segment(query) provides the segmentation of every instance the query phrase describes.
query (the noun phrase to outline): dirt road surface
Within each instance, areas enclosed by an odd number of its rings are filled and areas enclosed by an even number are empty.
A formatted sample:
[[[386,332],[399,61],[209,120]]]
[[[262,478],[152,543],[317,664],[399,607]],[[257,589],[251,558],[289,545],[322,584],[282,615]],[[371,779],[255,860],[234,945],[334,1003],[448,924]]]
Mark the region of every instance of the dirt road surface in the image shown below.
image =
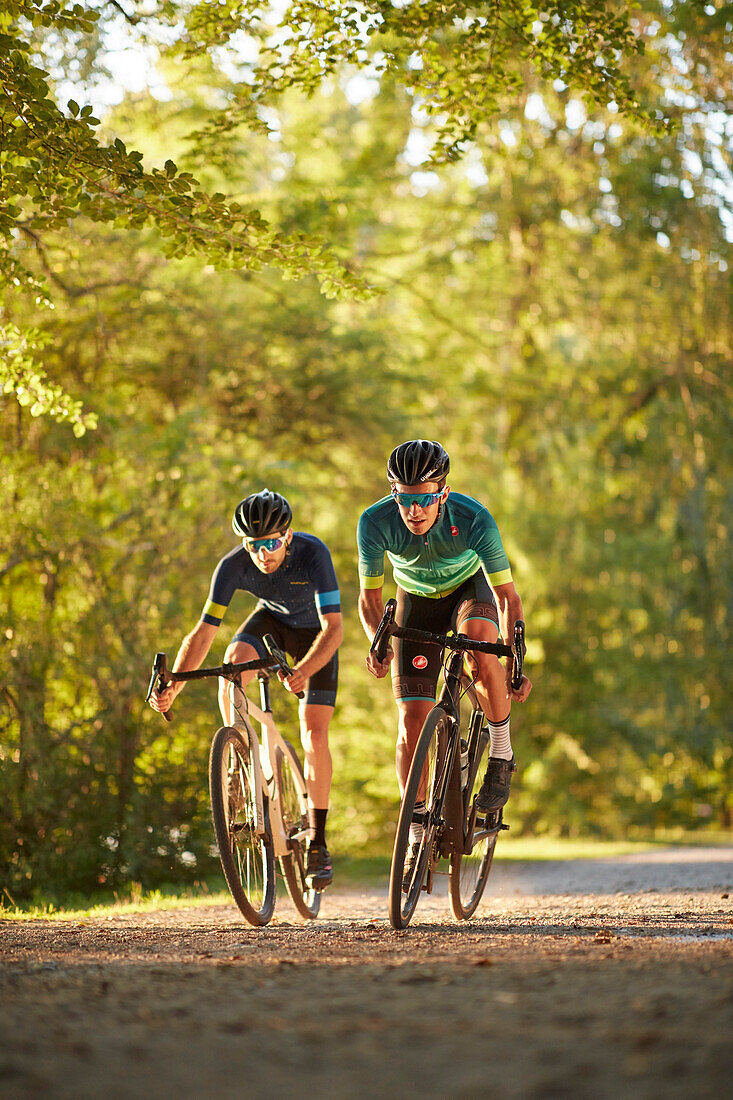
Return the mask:
[[[671,850],[612,860],[496,864],[478,918],[459,926],[450,916],[444,893],[423,898],[411,929],[397,933],[388,926],[385,891],[328,891],[317,923],[299,924],[287,898],[280,899],[272,925],[257,931],[244,924],[234,906],[214,906],[75,921],[0,922],[0,1095],[5,1100],[28,1097],[126,1100],[139,1097],[453,1097],[552,1098],[556,1097],[725,1098],[733,1096],[733,853],[733,848]]]

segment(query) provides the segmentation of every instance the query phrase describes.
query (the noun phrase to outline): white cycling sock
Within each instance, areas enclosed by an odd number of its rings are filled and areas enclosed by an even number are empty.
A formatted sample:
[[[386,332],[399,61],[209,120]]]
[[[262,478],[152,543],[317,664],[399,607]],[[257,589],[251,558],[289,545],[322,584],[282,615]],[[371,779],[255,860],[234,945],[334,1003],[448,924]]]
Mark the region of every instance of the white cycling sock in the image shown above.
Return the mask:
[[[409,838],[410,844],[419,843],[422,839],[424,831],[424,827],[421,823],[412,821],[410,824],[409,831]],[[425,812],[425,802],[415,803],[414,811],[419,812]]]
[[[502,722],[496,723],[488,720],[488,725],[490,733],[490,746],[489,753],[490,757],[508,760],[512,759],[513,753],[510,736],[510,714]]]

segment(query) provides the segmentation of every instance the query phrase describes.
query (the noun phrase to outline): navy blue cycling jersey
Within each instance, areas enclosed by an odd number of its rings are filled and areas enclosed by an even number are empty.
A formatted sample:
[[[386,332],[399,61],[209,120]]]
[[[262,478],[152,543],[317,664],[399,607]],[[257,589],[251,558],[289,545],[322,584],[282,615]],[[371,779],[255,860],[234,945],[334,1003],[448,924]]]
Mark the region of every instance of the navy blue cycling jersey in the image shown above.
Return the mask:
[[[340,611],[340,596],[330,552],[324,543],[315,536],[301,532],[295,532],[283,562],[274,573],[264,574],[257,568],[245,546],[237,547],[221,559],[212,576],[208,600],[204,606],[201,618],[205,622],[218,627],[235,592],[242,589],[259,599],[258,607],[264,607],[279,620],[296,629],[320,627],[319,612],[323,614]]]

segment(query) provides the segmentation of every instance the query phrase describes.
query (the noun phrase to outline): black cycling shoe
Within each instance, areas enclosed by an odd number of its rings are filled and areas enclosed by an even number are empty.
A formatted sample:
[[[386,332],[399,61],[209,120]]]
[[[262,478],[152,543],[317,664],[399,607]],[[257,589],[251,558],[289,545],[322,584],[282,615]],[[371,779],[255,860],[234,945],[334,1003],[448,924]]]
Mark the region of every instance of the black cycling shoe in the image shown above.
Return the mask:
[[[509,798],[512,773],[517,770],[514,755],[510,760],[490,757],[481,788],[476,798],[476,806],[478,811],[484,813],[491,812],[501,809],[507,802]]]
[[[325,845],[310,845],[307,853],[306,882],[309,887],[317,892],[324,890],[332,882],[333,876],[331,857]]]
[[[410,845],[403,867],[402,892],[408,894],[411,885],[415,868],[421,848],[421,841],[413,841]]]

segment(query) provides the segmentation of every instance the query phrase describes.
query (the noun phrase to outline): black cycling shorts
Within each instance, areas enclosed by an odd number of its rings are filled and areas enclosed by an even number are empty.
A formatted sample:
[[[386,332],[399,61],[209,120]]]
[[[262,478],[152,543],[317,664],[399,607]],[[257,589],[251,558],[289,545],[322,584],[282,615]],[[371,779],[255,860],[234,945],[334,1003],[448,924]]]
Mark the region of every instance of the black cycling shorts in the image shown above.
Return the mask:
[[[265,634],[271,634],[280,648],[295,661],[301,660],[307,653],[320,631],[320,627],[312,628],[295,628],[285,624],[264,608],[257,608],[239,628],[231,642],[244,642],[253,646],[261,656],[268,656],[262,640]],[[305,690],[305,704],[335,705],[338,677],[338,652],[336,652],[325,665],[308,679]]]
[[[493,621],[498,628],[498,612],[493,594],[482,570],[478,571],[445,597],[433,598],[408,593],[397,587],[397,606],[395,620],[397,625],[437,633],[459,632],[469,619],[483,619]],[[395,653],[393,664],[393,692],[396,700],[428,699],[434,701],[442,660],[442,652],[439,646],[394,638],[392,642]]]

